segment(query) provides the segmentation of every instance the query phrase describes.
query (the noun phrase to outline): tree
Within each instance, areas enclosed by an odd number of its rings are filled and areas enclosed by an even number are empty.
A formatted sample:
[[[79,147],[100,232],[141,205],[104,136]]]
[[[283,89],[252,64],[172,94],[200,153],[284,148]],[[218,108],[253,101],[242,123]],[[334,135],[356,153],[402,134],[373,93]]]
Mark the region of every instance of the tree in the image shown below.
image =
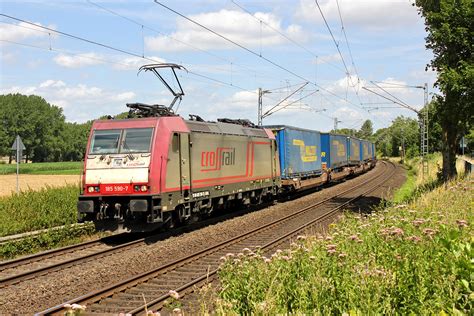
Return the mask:
[[[331,133],[339,134],[344,135],[351,136],[355,136],[357,135],[357,131],[355,129],[343,128],[342,129],[332,130],[331,129]]]
[[[428,34],[426,38],[426,47],[433,51],[434,57],[427,66],[437,71],[438,75],[436,83],[443,95],[435,96],[435,106],[433,110],[442,130],[443,175],[444,181],[456,176],[455,157],[460,138],[471,129],[474,119],[474,61],[473,53],[474,13],[472,0],[415,0],[419,14],[425,18],[425,28]]]
[[[364,139],[368,139],[372,136],[373,132],[373,122],[372,124],[371,120],[366,120],[361,127],[361,128],[357,134],[358,137]]]
[[[7,95],[0,95],[0,121],[3,122],[2,131],[0,134],[0,152],[3,154],[10,153],[10,147],[17,134],[22,138],[26,148],[25,153],[27,160],[31,158],[34,162],[41,161],[55,160],[59,159],[61,151],[61,140],[60,135],[63,128],[65,119],[61,108],[49,104],[41,97],[32,95],[28,96],[17,94],[9,94]]]
[[[419,127],[418,122],[414,119],[398,116],[388,128],[378,129],[371,139],[375,142],[377,151],[383,156],[401,156],[400,147],[405,153],[406,157],[410,158],[419,154]]]
[[[61,160],[68,161],[77,161],[82,160],[86,149],[88,137],[91,127],[93,121],[89,121],[82,124],[66,122],[64,130],[62,135],[64,142],[63,141],[62,155]]]

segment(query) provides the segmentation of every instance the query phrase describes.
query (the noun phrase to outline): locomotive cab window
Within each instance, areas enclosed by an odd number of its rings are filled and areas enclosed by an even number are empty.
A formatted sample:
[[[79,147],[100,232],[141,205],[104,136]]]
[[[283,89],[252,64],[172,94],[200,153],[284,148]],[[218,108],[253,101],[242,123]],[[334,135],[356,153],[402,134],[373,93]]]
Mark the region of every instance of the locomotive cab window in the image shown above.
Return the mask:
[[[91,143],[91,147],[90,154],[103,154],[118,153],[118,146],[121,134],[121,130],[95,130],[94,133],[93,138]]]
[[[150,145],[152,134],[153,128],[144,128],[142,129],[128,129],[124,130],[123,140],[121,144],[120,153],[128,153],[149,152],[150,150]]]
[[[153,128],[139,128],[135,129],[115,130],[95,130],[91,141],[90,154],[106,154],[129,153],[143,153],[150,152],[150,146],[153,130]]]

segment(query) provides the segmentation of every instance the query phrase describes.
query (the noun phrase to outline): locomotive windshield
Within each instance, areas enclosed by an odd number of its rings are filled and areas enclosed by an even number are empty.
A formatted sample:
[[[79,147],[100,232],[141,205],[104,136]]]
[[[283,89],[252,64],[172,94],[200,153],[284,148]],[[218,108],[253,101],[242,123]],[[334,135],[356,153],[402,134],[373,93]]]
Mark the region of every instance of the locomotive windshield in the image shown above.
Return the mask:
[[[112,130],[98,130],[94,131],[89,154],[106,154],[129,153],[142,153],[150,151],[150,146],[153,129],[151,128],[140,128],[136,129]]]

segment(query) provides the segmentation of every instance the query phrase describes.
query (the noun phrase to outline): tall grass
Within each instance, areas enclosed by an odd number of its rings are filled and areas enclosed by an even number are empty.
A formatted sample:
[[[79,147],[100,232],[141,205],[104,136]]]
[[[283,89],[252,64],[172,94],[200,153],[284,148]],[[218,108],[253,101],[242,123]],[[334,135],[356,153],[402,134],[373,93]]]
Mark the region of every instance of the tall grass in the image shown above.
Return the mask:
[[[405,182],[395,193],[392,199],[393,203],[402,203],[411,200],[432,189],[441,183],[437,177],[441,160],[441,155],[438,153],[428,155],[428,175],[424,175],[420,158],[416,157],[408,160],[404,163],[407,169],[407,177]]]
[[[72,174],[70,175],[80,174],[82,167],[83,162],[49,162],[45,163],[36,163],[20,164],[19,170],[21,174]],[[0,175],[12,174],[16,174],[16,164],[0,164]]]
[[[293,243],[289,250],[279,251],[266,258],[260,254],[247,250],[240,254],[228,254],[223,260],[219,275],[222,286],[215,304],[218,314],[255,314],[260,315],[291,314],[342,315],[405,314],[423,315],[470,314],[474,308],[474,246],[473,229],[474,211],[472,193],[474,181],[468,179],[455,181],[446,186],[441,186],[408,204],[389,208],[366,217],[355,214],[347,213],[341,221],[332,225],[327,235],[301,237]]]
[[[76,204],[79,192],[78,185],[68,185],[64,187],[56,188],[47,187],[37,191],[24,191],[19,194],[6,197],[0,197],[0,236],[3,236],[52,227],[62,225],[75,223],[77,220],[77,215]]]

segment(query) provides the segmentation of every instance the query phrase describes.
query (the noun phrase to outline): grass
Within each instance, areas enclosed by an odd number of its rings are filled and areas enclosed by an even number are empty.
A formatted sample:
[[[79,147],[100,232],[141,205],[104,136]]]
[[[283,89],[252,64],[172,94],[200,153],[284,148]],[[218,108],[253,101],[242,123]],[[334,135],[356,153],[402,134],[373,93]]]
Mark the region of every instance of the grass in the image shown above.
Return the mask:
[[[65,227],[60,229],[48,231],[38,235],[15,241],[8,242],[0,245],[0,258],[5,259],[9,259],[17,256],[69,245],[81,242],[90,238],[95,232],[95,228],[93,224],[89,224],[78,227],[69,225],[77,222],[77,215],[76,204],[79,192],[78,185],[68,185],[64,187],[56,188],[47,187],[37,191],[23,191],[18,195],[14,195],[7,197],[0,197],[0,237],[31,231],[50,228],[65,225]]]
[[[70,224],[77,222],[77,217],[76,204],[79,192],[78,185],[68,185],[64,187],[56,188],[47,187],[37,191],[24,191],[19,194],[6,197],[0,197],[0,237],[15,234],[42,229],[58,226]]]
[[[79,175],[81,172],[83,164],[82,162],[48,162],[46,163],[36,163],[20,164],[19,170],[21,174],[50,174],[57,175],[55,174],[70,175]],[[16,174],[16,164],[0,164],[0,175],[12,174]]]
[[[24,239],[7,242],[0,245],[0,258],[4,260],[14,258],[21,255],[25,255],[51,249],[79,243],[85,241],[95,234],[95,226],[91,223],[87,223],[88,224],[79,227],[67,225],[63,228],[45,232],[40,234],[40,235],[28,237]]]
[[[410,202],[385,209],[367,216],[348,213],[336,224],[332,224],[326,236],[300,236],[288,250],[278,251],[266,259],[261,253],[245,250],[239,254],[228,254],[223,260],[219,274],[221,287],[213,306],[218,314],[254,314],[259,315],[292,314],[338,315],[406,314],[425,315],[470,314],[474,308],[474,240],[473,235],[474,207],[472,195],[473,179],[455,180],[445,186],[440,186]]]
[[[425,179],[423,172],[421,161],[419,157],[407,160],[404,164],[407,170],[407,177],[405,182],[394,194],[392,201],[395,203],[400,203],[405,202],[417,197],[422,193],[430,190],[440,184],[437,177],[441,160],[442,159],[440,153],[428,155],[428,175]]]

